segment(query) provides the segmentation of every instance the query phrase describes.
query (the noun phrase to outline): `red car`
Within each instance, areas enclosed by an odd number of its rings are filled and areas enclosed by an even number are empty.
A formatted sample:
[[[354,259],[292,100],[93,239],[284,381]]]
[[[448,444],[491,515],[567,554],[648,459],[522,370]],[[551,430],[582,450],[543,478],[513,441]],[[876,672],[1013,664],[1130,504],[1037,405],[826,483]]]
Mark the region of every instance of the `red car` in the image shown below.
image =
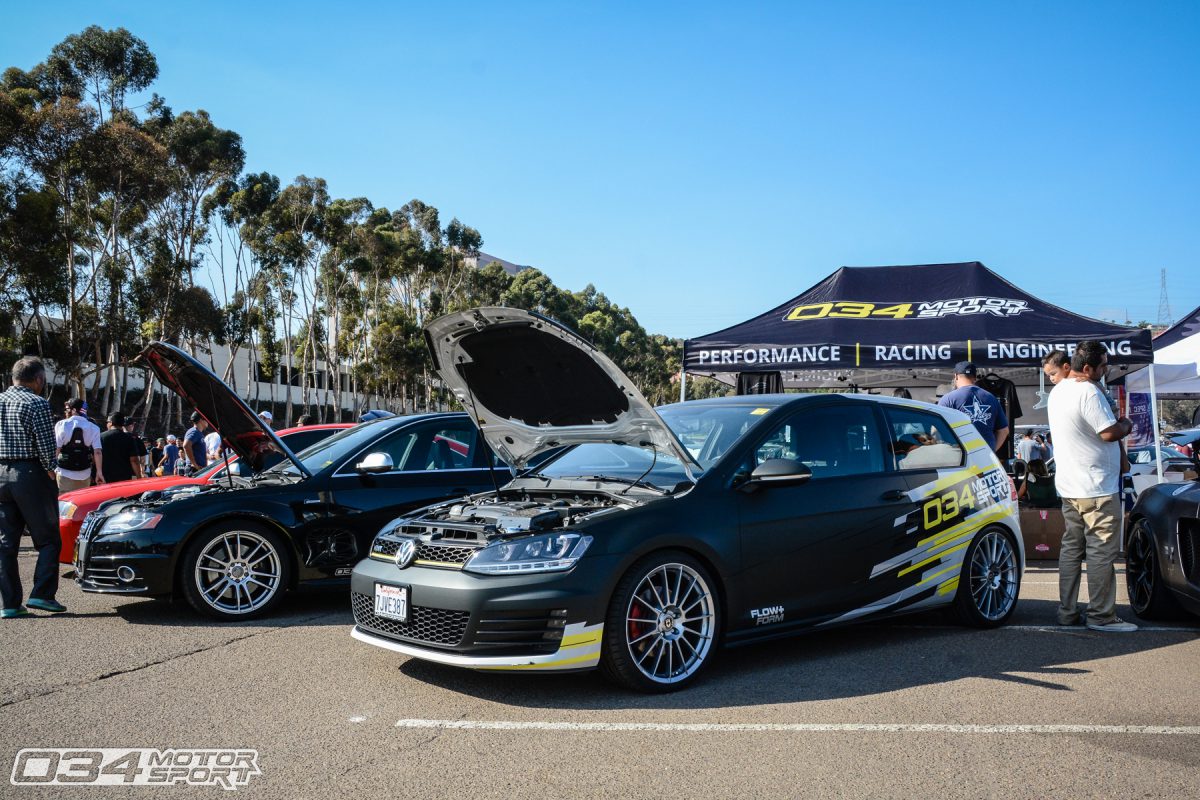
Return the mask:
[[[62,547],[59,561],[66,564],[73,563],[74,545],[83,521],[87,514],[109,500],[136,496],[148,491],[156,491],[183,485],[201,485],[224,479],[225,460],[205,467],[202,472],[192,477],[172,476],[155,477],[94,486],[59,495],[59,522]],[[293,452],[299,452],[343,429],[354,426],[346,422],[290,428],[278,431],[278,435]],[[230,457],[229,464],[236,463],[237,457]]]

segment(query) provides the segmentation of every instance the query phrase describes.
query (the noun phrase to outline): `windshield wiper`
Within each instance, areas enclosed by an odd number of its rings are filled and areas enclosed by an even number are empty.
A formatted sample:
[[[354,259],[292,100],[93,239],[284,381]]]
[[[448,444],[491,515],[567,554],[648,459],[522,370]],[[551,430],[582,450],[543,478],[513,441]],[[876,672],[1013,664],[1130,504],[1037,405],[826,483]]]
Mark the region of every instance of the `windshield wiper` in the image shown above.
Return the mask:
[[[634,479],[617,476],[599,475],[579,475],[570,477],[576,479],[590,480],[619,483],[647,489],[662,495],[669,495],[671,492],[647,481],[640,479]]]

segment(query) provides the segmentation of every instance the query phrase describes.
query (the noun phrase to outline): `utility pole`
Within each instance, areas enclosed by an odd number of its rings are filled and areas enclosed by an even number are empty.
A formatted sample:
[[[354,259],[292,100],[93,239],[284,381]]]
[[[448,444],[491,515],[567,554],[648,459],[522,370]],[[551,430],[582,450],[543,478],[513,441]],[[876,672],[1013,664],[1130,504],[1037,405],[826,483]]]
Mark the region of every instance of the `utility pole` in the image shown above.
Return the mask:
[[[1163,327],[1168,327],[1173,324],[1172,317],[1169,306],[1167,286],[1166,270],[1164,267],[1161,271],[1161,288],[1157,324]]]

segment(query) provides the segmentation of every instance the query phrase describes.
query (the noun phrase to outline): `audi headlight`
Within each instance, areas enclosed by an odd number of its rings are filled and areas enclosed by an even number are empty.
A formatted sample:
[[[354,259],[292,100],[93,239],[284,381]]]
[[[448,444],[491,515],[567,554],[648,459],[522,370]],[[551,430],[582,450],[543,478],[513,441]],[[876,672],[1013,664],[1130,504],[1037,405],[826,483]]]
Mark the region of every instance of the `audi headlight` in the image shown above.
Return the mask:
[[[488,574],[497,574],[564,571],[572,568],[591,543],[593,537],[572,533],[553,533],[512,541],[497,542],[476,552],[464,565],[464,571]]]
[[[102,533],[107,534],[120,533],[135,530],[154,529],[163,516],[144,509],[137,509],[122,512],[110,517],[103,526]]]
[[[76,505],[68,501],[58,500],[58,512],[60,519],[73,520],[77,509]]]

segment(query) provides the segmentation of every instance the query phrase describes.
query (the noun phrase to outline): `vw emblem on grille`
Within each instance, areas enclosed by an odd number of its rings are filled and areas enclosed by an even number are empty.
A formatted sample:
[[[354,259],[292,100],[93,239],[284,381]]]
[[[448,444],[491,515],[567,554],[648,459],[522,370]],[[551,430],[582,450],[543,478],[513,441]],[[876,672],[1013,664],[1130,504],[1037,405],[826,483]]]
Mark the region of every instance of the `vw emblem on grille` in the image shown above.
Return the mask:
[[[413,562],[416,552],[416,542],[410,538],[401,539],[395,555],[395,561],[396,565],[399,569],[403,569],[407,567]]]

